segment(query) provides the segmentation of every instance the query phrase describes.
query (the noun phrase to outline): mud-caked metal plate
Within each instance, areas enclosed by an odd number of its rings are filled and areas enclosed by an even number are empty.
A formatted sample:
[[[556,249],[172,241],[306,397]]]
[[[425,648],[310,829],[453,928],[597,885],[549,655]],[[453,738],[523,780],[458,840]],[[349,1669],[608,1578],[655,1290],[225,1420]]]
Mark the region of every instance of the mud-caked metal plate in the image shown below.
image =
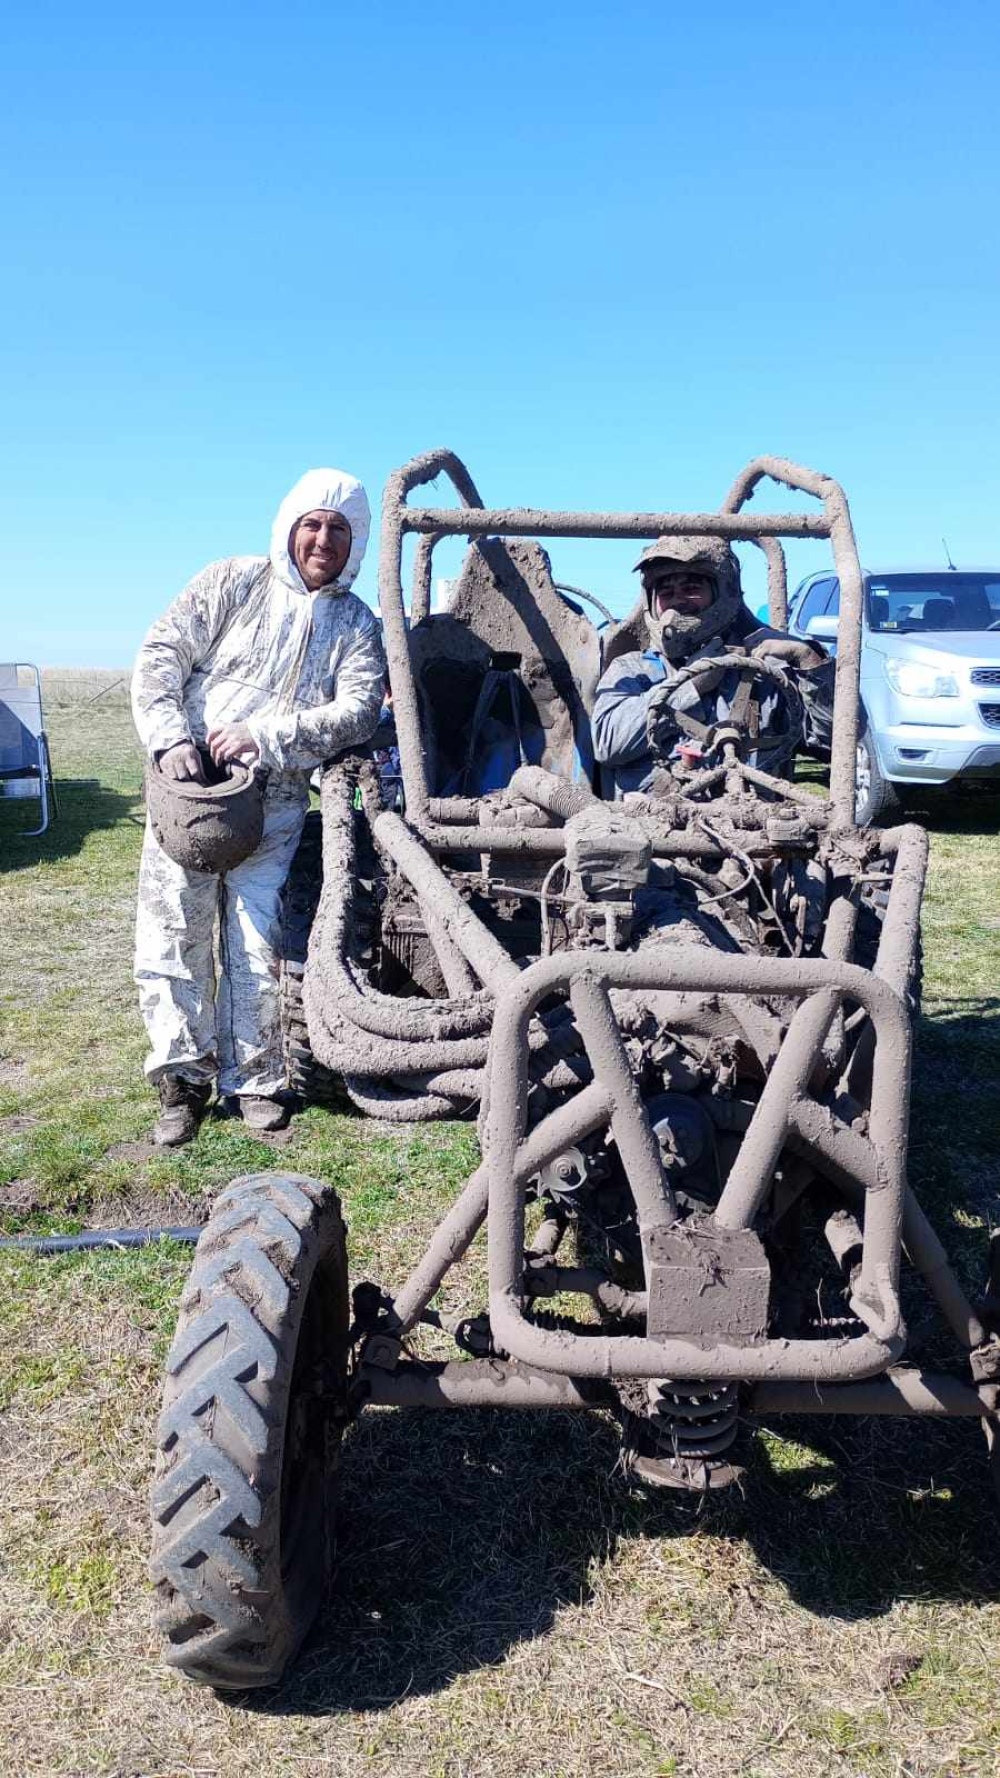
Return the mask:
[[[761,1241],[751,1230],[720,1230],[707,1218],[693,1217],[684,1222],[645,1230],[643,1241],[648,1283],[648,1333],[651,1338],[686,1335],[693,1338],[732,1341],[764,1338],[767,1329],[770,1279],[770,1269]]]
[[[566,846],[566,866],[573,892],[580,896],[600,900],[623,901],[648,882],[652,858],[652,845],[648,837],[631,817],[599,802],[572,816],[565,824]]]

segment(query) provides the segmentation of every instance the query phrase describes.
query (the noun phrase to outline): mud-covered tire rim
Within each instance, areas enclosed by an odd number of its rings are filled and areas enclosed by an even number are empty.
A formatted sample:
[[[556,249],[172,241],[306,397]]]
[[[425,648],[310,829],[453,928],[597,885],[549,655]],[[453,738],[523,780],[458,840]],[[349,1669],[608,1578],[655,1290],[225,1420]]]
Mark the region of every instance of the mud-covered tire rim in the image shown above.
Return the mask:
[[[309,1629],[322,1602],[328,1577],[337,1453],[344,1420],[349,1306],[345,1231],[336,1194],[327,1186],[304,1176],[272,1173],[238,1178],[219,1199],[198,1243],[167,1367],[151,1496],[152,1544],[150,1568],[167,1662],[195,1681],[223,1690],[242,1690],[277,1684]]]

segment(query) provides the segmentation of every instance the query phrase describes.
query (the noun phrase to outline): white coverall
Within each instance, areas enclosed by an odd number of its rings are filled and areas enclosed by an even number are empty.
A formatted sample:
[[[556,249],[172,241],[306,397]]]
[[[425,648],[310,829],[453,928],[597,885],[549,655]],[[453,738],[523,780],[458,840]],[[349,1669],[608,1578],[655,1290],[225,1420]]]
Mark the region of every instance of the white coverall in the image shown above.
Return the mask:
[[[260,750],[259,765],[268,771],[262,845],[245,863],[223,876],[190,872],[163,852],[147,823],[140,870],[134,970],[151,1049],[145,1071],[155,1085],[167,1072],[204,1084],[218,1076],[219,1095],[273,1097],[287,1085],[279,1022],[277,945],[280,895],[302,829],[311,770],[334,753],[369,739],[379,719],[386,664],[377,619],[349,590],[364,555],[371,521],[362,484],[339,470],[309,471],[283,501],[274,524],[269,558],[237,557],[213,563],[195,577],[148,633],[138,655],[132,683],[132,714],[149,758],[184,740],[204,745],[207,731],[220,724],[245,723]],[[341,512],[352,529],[351,553],[336,582],[311,593],[289,553],[289,533],[304,513],[321,509]],[[221,979],[216,985],[213,942],[218,914]]]

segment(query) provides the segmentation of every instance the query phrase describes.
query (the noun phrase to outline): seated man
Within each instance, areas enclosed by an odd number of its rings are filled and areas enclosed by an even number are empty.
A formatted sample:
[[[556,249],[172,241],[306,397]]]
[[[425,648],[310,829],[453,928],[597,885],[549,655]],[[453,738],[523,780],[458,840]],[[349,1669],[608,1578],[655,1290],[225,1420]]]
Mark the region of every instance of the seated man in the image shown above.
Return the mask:
[[[776,662],[793,681],[804,703],[807,739],[819,741],[830,735],[834,665],[820,649],[761,624],[743,603],[737,559],[723,537],[663,537],[644,551],[637,565],[642,580],[650,647],[615,658],[599,681],[592,718],[595,759],[608,768],[615,796],[651,789],[655,767],[689,739],[677,717],[680,711],[706,726],[727,720],[743,678],[735,671],[708,671],[674,690],[672,685],[680,670],[699,660],[736,652]],[[758,681],[759,719],[748,760],[765,771],[787,744],[791,713],[779,687],[764,679]]]

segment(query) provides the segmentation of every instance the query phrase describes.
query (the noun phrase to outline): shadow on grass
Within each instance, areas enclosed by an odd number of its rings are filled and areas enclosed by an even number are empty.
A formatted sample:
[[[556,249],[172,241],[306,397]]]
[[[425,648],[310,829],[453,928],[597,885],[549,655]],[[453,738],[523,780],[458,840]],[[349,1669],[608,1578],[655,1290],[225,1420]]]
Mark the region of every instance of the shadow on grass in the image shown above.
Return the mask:
[[[914,1108],[919,1116],[919,1094],[940,1080],[942,1066],[948,1074],[956,1073],[971,1082],[995,1081],[995,1050],[1000,1041],[1000,995],[981,995],[937,997],[931,1006],[924,1005],[918,1018],[914,1051]]]
[[[958,1027],[961,1032],[976,1035],[983,1031],[983,1021],[1000,1016],[1000,995],[977,994],[979,995],[935,997],[934,1011],[922,1013],[920,1024],[932,1030],[939,1024],[946,1024],[949,1030]]]
[[[1000,1102],[995,1088],[1000,1062],[1000,995],[982,994],[941,998],[922,1011],[917,1029],[910,1102],[909,1180],[944,1240],[955,1263],[963,1254],[976,1290],[982,1286],[986,1262],[982,1230],[970,1225],[969,1217],[982,1219],[989,1228],[1000,1224]]]
[[[139,795],[110,789],[96,780],[69,779],[56,781],[58,812],[53,815],[49,829],[42,836],[30,837],[27,830],[39,823],[37,801],[0,802],[0,873],[9,873],[76,855],[89,835],[98,830],[111,829],[130,816]],[[144,823],[136,815],[131,817],[139,827]]]
[[[779,1437],[749,1439],[746,1486],[703,1499],[630,1489],[617,1470],[617,1431],[605,1415],[471,1411],[425,1414],[387,1411],[365,1415],[348,1439],[344,1457],[338,1560],[331,1603],[283,1687],[239,1700],[249,1710],[287,1716],[387,1709],[407,1695],[436,1694],[462,1674],[502,1661],[516,1644],[545,1637],[560,1610],[592,1599],[604,1564],[630,1542],[659,1541],[648,1590],[633,1580],[637,1626],[648,1612],[670,1621],[669,1541],[693,1536],[709,1545],[704,1555],[706,1629],[725,1607],[730,1590],[713,1582],[729,1570],[729,1546],[746,1542],[797,1603],[822,1616],[861,1619],[885,1614],[899,1597],[975,1601],[1000,1596],[985,1450],[978,1425],[920,1426],[887,1422],[783,1422]],[[780,1459],[790,1435],[801,1441],[786,1469]]]
[[[991,1482],[985,1439],[978,1421],[811,1417],[773,1421],[769,1437],[755,1440],[742,1529],[765,1567],[784,1583],[797,1603],[820,1615],[854,1620],[883,1615],[900,1599],[981,1603],[1000,1599],[1000,1574],[996,1561],[998,1503]],[[814,1458],[803,1466],[784,1468],[781,1458],[790,1441],[799,1441]]]
[[[923,1095],[933,1095],[943,1085],[994,1088],[1000,1043],[1000,995],[982,995],[937,997],[932,1006],[924,1005],[917,1020],[913,1062],[912,1105],[914,1120],[920,1121]]]
[[[1000,1142],[1000,1107],[994,1095],[997,1066],[1000,1056],[1000,995],[983,995],[937,998],[930,1008],[925,1003],[917,1022],[911,1097],[911,1114],[914,1126],[918,1128],[943,1091],[988,1093],[993,1107],[994,1142]]]
[[[1000,830],[1000,792],[992,786],[966,784],[949,788],[915,787],[905,792],[902,821],[915,821],[932,833],[981,836],[993,836]]]
[[[343,1459],[337,1558],[331,1603],[283,1687],[240,1700],[249,1708],[271,1714],[318,1714],[387,1708],[406,1694],[437,1692],[468,1671],[500,1661],[517,1643],[545,1635],[560,1607],[588,1598],[592,1568],[605,1557],[619,1535],[617,1489],[609,1479],[619,1451],[615,1429],[603,1417],[554,1413],[520,1414],[482,1410],[426,1414],[378,1410],[364,1415],[348,1437]]]
[[[916,1041],[913,1047],[913,1082],[911,1086],[911,1108],[916,1122],[920,1122],[927,1097],[932,1100],[943,1087],[993,1091],[996,1081],[996,1064],[1000,1059],[1000,994],[948,994],[923,1007],[916,1023]]]

